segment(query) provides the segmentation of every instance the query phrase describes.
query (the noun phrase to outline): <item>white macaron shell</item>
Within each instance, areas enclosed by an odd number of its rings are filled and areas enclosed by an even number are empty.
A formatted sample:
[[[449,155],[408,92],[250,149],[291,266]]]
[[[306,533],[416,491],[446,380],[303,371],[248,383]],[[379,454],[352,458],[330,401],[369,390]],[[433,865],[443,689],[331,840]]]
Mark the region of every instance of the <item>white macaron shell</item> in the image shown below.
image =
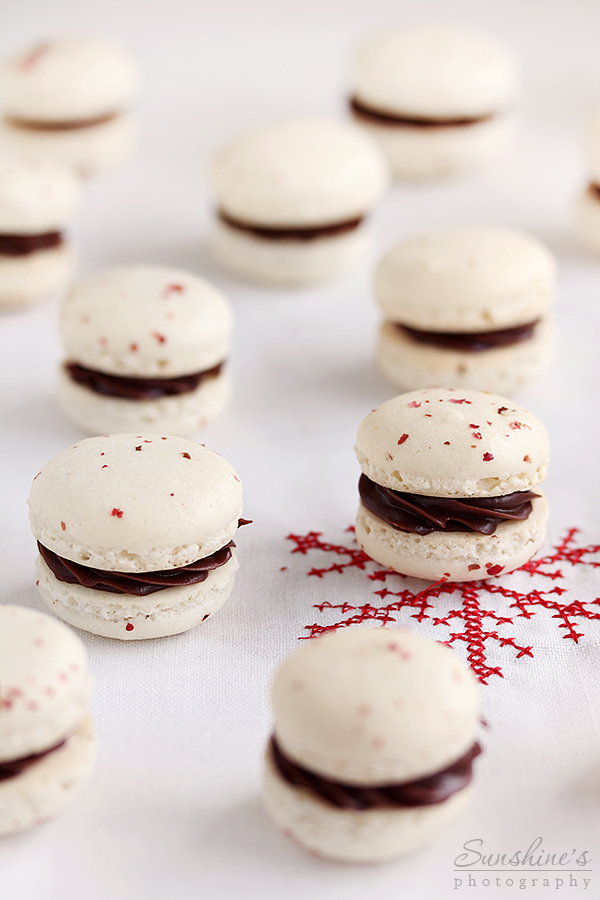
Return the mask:
[[[515,231],[495,229],[451,229],[437,231],[411,238],[394,246],[383,256],[376,269],[374,283],[376,299],[388,320],[425,330],[463,332],[488,331],[512,327],[533,321],[548,310],[556,292],[556,265],[552,255],[543,244],[531,236]]]
[[[455,350],[413,340],[407,333],[389,322],[383,322],[380,329],[376,351],[376,363],[382,374],[401,392],[427,387],[470,388],[493,392],[510,397],[544,372],[550,364],[555,341],[555,322],[547,315],[541,317],[528,339],[475,352]]]
[[[542,492],[536,488],[537,497],[532,500],[532,513],[524,520],[508,520],[500,522],[493,534],[483,536],[477,532],[436,530],[426,535],[401,531],[369,512],[361,503],[358,510],[355,528],[356,539],[366,554],[382,565],[402,574],[435,582],[439,581],[462,582],[504,575],[520,567],[533,557],[544,541],[548,518],[548,502]]]
[[[276,738],[282,750],[292,761],[322,776],[358,786],[400,783],[422,778],[442,770],[463,756],[474,743],[479,723],[479,694],[476,679],[454,651],[405,629],[375,629],[353,628],[333,632],[307,643],[284,662],[276,674],[273,685],[273,702]]]
[[[92,684],[87,669],[86,651],[82,642],[70,629],[50,616],[29,609],[16,606],[0,605],[0,762],[15,760],[39,753],[54,747],[75,731],[85,715]]]
[[[43,599],[54,613],[70,625],[92,633],[119,640],[133,640],[150,639],[181,633],[197,626],[220,608],[228,598],[234,586],[235,575],[239,565],[234,551],[231,558],[223,565],[211,571],[205,580],[194,584],[168,588],[142,596],[97,590],[80,584],[71,584],[58,580],[39,555],[36,561],[37,587]]]
[[[102,115],[121,112],[130,106],[138,92],[139,76],[137,64],[128,50],[115,41],[107,39],[78,39],[72,38],[41,43],[22,52],[6,62],[0,75],[0,90],[3,96],[5,114],[29,121],[42,122],[87,120]]]
[[[219,205],[228,214],[247,224],[287,227],[303,227],[335,224],[365,214],[380,197],[387,186],[389,178],[388,168],[381,153],[371,138],[355,125],[341,121],[314,118],[293,120],[249,132],[237,138],[220,152],[212,166],[212,180]]]
[[[203,279],[184,271],[170,267],[140,265],[118,267],[101,272],[81,282],[65,298],[60,311],[59,326],[66,352],[70,360],[94,370],[117,375],[167,378],[205,371],[226,360],[229,353],[233,317],[229,303],[221,292]]]
[[[217,453],[183,438],[153,434],[116,434],[87,439],[62,452],[47,463],[33,481],[29,500],[31,527],[36,538],[46,547],[61,556],[88,566],[112,571],[129,572],[157,571],[182,566],[210,555],[228,543],[234,535],[242,509],[242,486],[232,466]]]
[[[309,790],[291,784],[284,779],[274,764],[271,753],[267,751],[263,791],[264,802],[267,810],[286,836],[316,856],[347,863],[372,863],[387,860],[415,850],[427,843],[463,809],[472,793],[470,784],[441,803],[414,807],[382,806],[369,809],[345,809],[324,801]]]
[[[16,833],[41,823],[61,812],[77,794],[92,772],[96,754],[96,742],[92,719],[86,715],[78,727],[61,746],[24,768],[18,775],[0,781],[0,836]]]
[[[546,429],[537,418],[523,407],[501,396],[468,389],[460,390],[433,388],[413,391],[391,399],[367,415],[358,428],[355,451],[362,470],[372,481],[394,490],[441,497],[476,497],[497,496],[531,489],[545,478],[549,455],[549,441]]]
[[[38,234],[62,230],[71,221],[79,205],[81,190],[79,179],[66,167],[50,159],[4,151],[0,155],[0,234]]]
[[[352,90],[359,100],[377,111],[406,116],[440,118],[482,116],[504,109],[514,100],[517,84],[517,72],[513,59],[495,39],[488,35],[474,30],[444,26],[426,26],[392,33],[370,39],[356,54],[352,76]]]

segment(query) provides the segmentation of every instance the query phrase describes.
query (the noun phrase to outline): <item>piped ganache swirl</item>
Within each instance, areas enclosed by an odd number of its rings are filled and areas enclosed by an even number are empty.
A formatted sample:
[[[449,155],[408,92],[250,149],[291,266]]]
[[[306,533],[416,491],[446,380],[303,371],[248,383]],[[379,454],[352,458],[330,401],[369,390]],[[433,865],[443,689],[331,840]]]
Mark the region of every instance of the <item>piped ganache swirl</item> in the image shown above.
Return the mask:
[[[73,381],[99,394],[133,400],[152,400],[167,396],[173,396],[193,392],[202,382],[219,376],[226,363],[222,362],[205,371],[169,378],[151,378],[114,375],[90,369],[73,362],[67,362],[63,367]]]
[[[30,120],[15,116],[5,116],[4,121],[12,127],[27,130],[49,132],[53,132],[74,131],[91,127],[99,126],[114,120],[120,115],[116,112],[111,112],[90,118],[57,121],[47,120],[43,121],[39,120]]]
[[[360,118],[380,124],[394,126],[407,126],[419,128],[432,128],[465,127],[488,121],[494,117],[493,113],[476,116],[469,116],[440,118],[409,116],[378,109],[365,104],[354,95],[349,101],[349,105],[353,114]]]
[[[459,759],[443,770],[421,779],[402,783],[361,787],[327,779],[292,762],[281,750],[273,736],[268,747],[274,763],[280,775],[290,784],[310,791],[326,802],[343,809],[364,810],[379,807],[417,807],[441,803],[468,785],[472,777],[472,762],[481,752],[481,747],[477,742]]]
[[[532,512],[532,501],[540,496],[530,491],[516,492],[502,496],[470,498],[440,498],[396,491],[373,482],[363,473],[359,480],[359,492],[362,505],[371,513],[397,530],[423,535],[436,531],[470,531],[488,535],[494,533],[499,522],[509,520],[526,520]]]
[[[39,753],[13,760],[0,762],[0,783],[4,781],[17,776],[34,764],[45,757],[64,746],[66,739],[58,744]]]
[[[362,215],[340,222],[317,226],[265,226],[242,221],[230,215],[220,208],[217,213],[220,220],[229,226],[240,231],[252,234],[263,239],[278,241],[309,241],[321,238],[331,237],[355,230],[360,226],[364,219]]]
[[[86,566],[59,556],[38,542],[38,549],[45,563],[59,581],[113,593],[145,596],[170,587],[185,586],[202,582],[208,577],[210,571],[225,565],[231,558],[235,543],[231,540],[228,544],[206,558],[195,561],[185,566],[156,572],[126,573],[104,570]],[[247,524],[248,520],[240,520],[240,524]]]
[[[0,234],[0,256],[4,256],[15,257],[22,256],[42,250],[55,248],[61,246],[63,242],[62,234],[57,231],[34,234]]]
[[[482,352],[497,347],[506,346],[526,341],[532,338],[539,319],[531,322],[510,328],[483,332],[436,332],[417,329],[398,323],[394,323],[396,328],[398,329],[413,341],[459,352]]]

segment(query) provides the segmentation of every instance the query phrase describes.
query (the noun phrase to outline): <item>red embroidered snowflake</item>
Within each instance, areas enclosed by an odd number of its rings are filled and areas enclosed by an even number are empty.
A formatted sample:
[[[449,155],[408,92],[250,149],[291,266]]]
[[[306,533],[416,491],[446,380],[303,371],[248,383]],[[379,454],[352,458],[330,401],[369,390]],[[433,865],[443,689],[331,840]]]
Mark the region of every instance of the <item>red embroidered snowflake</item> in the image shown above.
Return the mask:
[[[533,646],[520,644],[512,634],[503,632],[519,618],[530,619],[545,609],[557,622],[563,638],[577,643],[585,635],[581,628],[586,620],[600,620],[600,597],[586,602],[572,598],[563,583],[565,578],[560,564],[600,568],[600,545],[576,545],[577,528],[570,528],[549,555],[532,559],[517,571],[540,581],[540,585],[525,593],[511,587],[516,572],[497,579],[455,583],[437,582],[416,593],[408,588],[391,589],[407,577],[381,567],[357,546],[345,546],[324,542],[320,532],[287,536],[296,545],[291,552],[305,555],[312,551],[335,555],[336,561],[322,568],[312,567],[306,575],[322,578],[330,573],[341,573],[351,569],[363,571],[367,582],[384,584],[372,593],[378,600],[355,606],[349,603],[333,604],[327,601],[314,605],[319,611],[334,610],[338,620],[331,624],[315,624],[304,626],[308,633],[302,639],[310,638],[331,630],[371,620],[386,625],[399,623],[404,611],[419,622],[430,620],[431,624],[449,629],[443,643],[465,645],[468,661],[480,681],[485,684],[491,675],[503,677],[502,666],[489,663],[488,656],[495,656],[495,648],[511,648],[517,658],[534,655]],[[440,615],[440,605],[434,601],[445,594],[455,601],[452,609]],[[493,596],[497,609],[487,608]]]

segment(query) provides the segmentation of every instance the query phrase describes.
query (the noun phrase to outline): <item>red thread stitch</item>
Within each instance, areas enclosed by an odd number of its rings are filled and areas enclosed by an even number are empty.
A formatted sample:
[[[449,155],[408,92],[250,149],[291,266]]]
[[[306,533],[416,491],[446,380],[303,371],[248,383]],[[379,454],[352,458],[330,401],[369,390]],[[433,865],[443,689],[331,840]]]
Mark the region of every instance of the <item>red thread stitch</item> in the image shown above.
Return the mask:
[[[569,591],[558,583],[548,588],[536,587],[524,594],[510,586],[510,574],[499,580],[478,580],[459,583],[437,582],[416,593],[408,588],[390,590],[385,584],[393,585],[406,577],[387,569],[383,569],[357,546],[338,545],[324,541],[321,532],[310,532],[305,535],[290,534],[286,538],[296,544],[291,552],[305,555],[314,551],[335,555],[335,561],[327,566],[313,567],[305,574],[322,578],[332,572],[341,574],[353,569],[362,571],[369,582],[383,582],[384,586],[372,592],[383,602],[367,602],[356,606],[349,603],[336,604],[326,601],[313,606],[321,613],[331,610],[337,620],[332,623],[315,623],[305,626],[307,633],[300,639],[308,639],[329,631],[368,621],[378,622],[382,625],[395,624],[405,619],[406,613],[418,622],[429,620],[434,626],[445,627],[449,632],[443,643],[465,646],[468,661],[479,680],[485,684],[491,676],[503,677],[502,665],[496,664],[495,649],[512,649],[515,658],[534,657],[534,647],[526,641],[520,644],[514,634],[519,619],[531,619],[540,612],[550,613],[563,637],[576,643],[583,637],[582,623],[600,620],[600,598],[584,602],[578,599],[560,599]],[[600,560],[592,557],[600,552],[600,544],[576,545],[577,528],[570,528],[549,554],[531,560],[518,570],[551,582],[561,581],[565,577],[559,563],[600,568]],[[442,616],[437,600],[443,596],[451,596],[459,602]],[[488,608],[482,603],[485,596],[496,598],[503,606],[502,611]],[[502,633],[505,626],[513,626],[512,634]],[[351,527],[346,530],[353,533],[355,528]]]

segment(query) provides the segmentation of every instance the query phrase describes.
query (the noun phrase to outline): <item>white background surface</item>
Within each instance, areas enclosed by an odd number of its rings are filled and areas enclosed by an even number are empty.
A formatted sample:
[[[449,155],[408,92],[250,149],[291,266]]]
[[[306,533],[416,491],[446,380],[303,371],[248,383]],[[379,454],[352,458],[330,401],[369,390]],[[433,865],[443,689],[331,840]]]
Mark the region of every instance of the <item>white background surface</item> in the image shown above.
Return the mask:
[[[205,167],[215,149],[244,126],[295,113],[343,114],[347,61],[352,48],[367,34],[402,23],[436,19],[486,27],[513,47],[524,71],[519,133],[514,150],[497,169],[473,179],[392,189],[376,214],[377,254],[403,236],[440,225],[515,225],[547,241],[560,263],[559,346],[554,369],[520,397],[549,427],[554,452],[546,491],[552,504],[548,549],[570,526],[581,528],[580,543],[600,543],[598,507],[600,263],[578,248],[570,226],[573,199],[586,180],[578,148],[584,113],[600,94],[600,8],[594,0],[477,2],[235,2],[23,0],[10,4],[4,0],[0,33],[0,56],[31,42],[66,33],[105,33],[121,38],[138,54],[145,74],[137,151],[130,163],[87,184],[74,232],[82,276],[115,263],[155,262],[185,267],[220,284],[234,303],[237,324],[233,357],[236,392],[232,408],[199,437],[235,465],[245,486],[245,515],[256,522],[238,535],[240,568],[234,593],[220,613],[194,632],[160,641],[121,644],[85,635],[97,686],[93,706],[99,740],[98,772],[81,797],[59,819],[0,844],[1,900],[187,900],[193,898],[340,898],[513,897],[519,882],[471,886],[453,871],[464,841],[482,838],[487,852],[512,855],[540,836],[548,853],[589,852],[591,885],[569,888],[569,874],[552,873],[550,887],[526,874],[525,897],[600,896],[600,623],[585,621],[579,643],[566,640],[549,611],[503,628],[536,650],[531,658],[495,646],[493,660],[504,672],[482,688],[485,753],[477,767],[478,791],[468,812],[432,846],[412,858],[379,867],[343,867],[308,857],[278,834],[262,810],[259,795],[262,749],[272,726],[267,689],[276,662],[297,647],[306,625],[325,620],[314,603],[373,603],[373,588],[358,569],[320,579],[305,577],[312,565],[330,565],[331,558],[291,555],[287,534],[321,530],[327,540],[349,544],[345,530],[355,518],[357,469],[352,450],[357,425],[368,411],[394,393],[372,368],[371,354],[378,317],[370,294],[371,264],[342,283],[310,290],[277,292],[243,286],[212,264],[205,246],[211,210]],[[32,478],[45,461],[83,436],[62,418],[54,400],[54,374],[61,353],[55,328],[56,303],[0,319],[0,509],[1,601],[43,608],[33,583],[34,541],[29,531],[26,502]],[[600,593],[596,570],[563,564],[563,582],[572,600],[593,601]],[[416,624],[408,610],[397,620],[443,640],[431,619]],[[529,575],[499,579],[511,587],[531,591]],[[449,595],[438,600],[442,616],[458,601]]]

